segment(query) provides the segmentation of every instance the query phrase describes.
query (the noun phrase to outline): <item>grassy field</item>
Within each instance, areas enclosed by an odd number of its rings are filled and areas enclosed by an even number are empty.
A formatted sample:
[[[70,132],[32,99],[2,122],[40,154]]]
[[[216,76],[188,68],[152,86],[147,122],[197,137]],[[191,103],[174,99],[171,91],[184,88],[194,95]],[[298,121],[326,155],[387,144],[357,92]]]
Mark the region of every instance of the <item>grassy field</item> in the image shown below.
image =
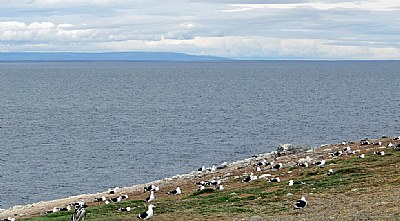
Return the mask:
[[[191,189],[185,187],[184,194],[177,196],[169,196],[161,192],[156,192],[155,214],[152,220],[180,221],[187,220],[400,220],[400,193],[399,189],[400,183],[399,169],[400,163],[400,152],[386,148],[384,156],[374,155],[370,150],[364,159],[358,158],[358,155],[350,155],[334,159],[328,159],[327,164],[324,168],[320,168],[312,166],[308,168],[293,167],[284,169],[274,173],[282,178],[282,183],[271,183],[264,180],[258,180],[247,183],[241,183],[239,179],[230,179],[224,183],[225,191],[210,189],[196,191],[197,187],[193,182]],[[85,220],[92,221],[110,221],[137,220],[136,215],[147,210],[144,200],[148,194],[143,194],[138,198],[107,205],[92,205],[86,209],[87,215]],[[59,212],[24,220],[31,221],[66,221],[70,220],[72,212]],[[304,210],[293,210],[294,203],[303,196],[307,197],[308,205]],[[287,185],[290,179],[305,182],[291,188]],[[118,212],[117,208],[129,206],[134,209],[129,212]],[[333,175],[327,177],[327,171],[331,168],[335,171]],[[238,175],[244,171],[237,171]]]

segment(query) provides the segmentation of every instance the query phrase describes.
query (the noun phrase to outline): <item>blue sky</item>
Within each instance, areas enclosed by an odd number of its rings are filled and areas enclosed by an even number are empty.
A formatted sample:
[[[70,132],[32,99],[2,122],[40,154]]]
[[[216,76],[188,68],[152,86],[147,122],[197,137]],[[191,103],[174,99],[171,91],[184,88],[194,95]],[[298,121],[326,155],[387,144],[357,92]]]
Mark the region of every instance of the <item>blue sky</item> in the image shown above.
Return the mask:
[[[107,52],[112,51],[159,51],[179,52],[200,55],[209,55],[243,59],[400,59],[400,0],[394,0],[237,0],[117,0],[0,0],[0,51],[6,52],[29,51]]]

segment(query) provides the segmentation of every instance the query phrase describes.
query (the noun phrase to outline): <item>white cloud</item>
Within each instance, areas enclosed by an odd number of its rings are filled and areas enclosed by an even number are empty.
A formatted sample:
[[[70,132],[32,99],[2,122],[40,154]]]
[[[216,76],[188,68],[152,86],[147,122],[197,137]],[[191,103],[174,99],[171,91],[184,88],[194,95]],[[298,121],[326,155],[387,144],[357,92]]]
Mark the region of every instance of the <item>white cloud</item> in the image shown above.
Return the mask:
[[[377,58],[399,58],[400,26],[400,2],[395,0],[276,0],[178,0],[169,2],[158,0],[95,0],[89,1],[67,0],[31,0],[11,1],[0,0],[0,39],[3,51],[39,50],[76,51],[125,51],[132,50],[185,52],[195,54],[206,54],[239,58],[323,58],[327,59],[352,58],[372,59]]]

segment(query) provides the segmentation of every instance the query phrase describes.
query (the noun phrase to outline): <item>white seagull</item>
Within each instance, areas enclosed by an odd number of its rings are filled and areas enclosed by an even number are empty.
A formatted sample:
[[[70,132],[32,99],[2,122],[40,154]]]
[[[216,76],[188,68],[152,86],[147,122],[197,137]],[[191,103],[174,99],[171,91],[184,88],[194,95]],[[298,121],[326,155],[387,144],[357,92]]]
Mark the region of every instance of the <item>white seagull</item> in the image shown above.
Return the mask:
[[[328,173],[327,174],[328,176],[332,175],[334,171],[332,170],[334,169],[329,169]]]
[[[314,163],[316,167],[317,166],[320,167],[324,167],[326,163],[326,160],[321,160],[323,161],[319,161]]]
[[[168,192],[165,194],[172,195],[178,195],[182,193],[181,189],[179,188],[181,187],[177,187],[175,190]]]
[[[154,207],[151,203],[148,207],[148,210],[145,212],[141,214],[138,214],[137,218],[147,220],[145,219],[149,219],[149,218],[153,217],[154,213],[153,214],[153,209],[155,206]]]
[[[118,210],[118,211],[123,212],[127,212],[131,211],[131,207],[127,207],[123,208],[125,207],[120,207]]]
[[[71,221],[83,221],[86,215],[86,211],[85,211],[84,207],[80,206],[76,206],[75,211],[71,218]]]
[[[271,182],[280,182],[280,178],[278,177],[273,177],[275,178],[271,178],[270,181]]]
[[[307,202],[304,196],[299,200],[297,200],[297,202],[295,204],[294,209],[301,209],[306,207],[307,206]]]
[[[156,198],[154,194],[154,190],[153,192],[152,190],[150,196],[146,198],[146,202],[150,203],[151,202],[156,200]]]
[[[144,193],[152,191],[159,191],[159,186],[156,186],[152,184],[152,185],[147,186],[149,187],[144,187]]]

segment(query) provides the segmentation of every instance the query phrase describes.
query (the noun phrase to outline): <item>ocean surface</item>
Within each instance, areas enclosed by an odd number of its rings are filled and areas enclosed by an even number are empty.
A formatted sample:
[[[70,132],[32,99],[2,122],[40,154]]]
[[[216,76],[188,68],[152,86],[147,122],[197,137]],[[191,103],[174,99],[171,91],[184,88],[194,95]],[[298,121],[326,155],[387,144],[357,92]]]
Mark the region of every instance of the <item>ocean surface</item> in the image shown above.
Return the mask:
[[[16,205],[66,197],[73,195],[103,191],[115,186],[129,186],[192,171],[200,167],[243,159],[255,154],[274,151],[280,143],[304,144],[313,146],[363,138],[377,138],[383,135],[400,135],[400,61],[292,61],[238,62],[38,62],[0,63],[0,208],[6,208]]]

